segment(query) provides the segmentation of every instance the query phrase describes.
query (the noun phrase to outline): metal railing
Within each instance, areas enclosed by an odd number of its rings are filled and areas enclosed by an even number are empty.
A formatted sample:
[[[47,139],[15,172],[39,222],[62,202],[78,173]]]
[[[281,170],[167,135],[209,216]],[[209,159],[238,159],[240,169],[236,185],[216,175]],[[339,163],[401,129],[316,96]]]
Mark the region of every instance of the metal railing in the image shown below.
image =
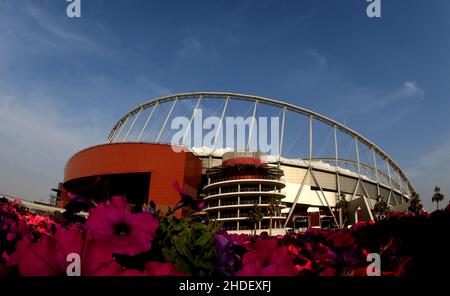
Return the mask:
[[[261,180],[265,180],[280,181],[275,178],[267,176],[261,175],[249,175],[247,176],[226,177],[218,178],[211,179],[211,184],[219,182],[230,181],[235,181],[252,179],[256,180],[260,179]]]
[[[262,205],[267,205],[270,203],[266,200],[267,201],[261,201],[261,203],[260,204],[259,200],[248,200],[246,201],[241,201],[240,203],[236,201],[221,201],[221,202],[220,206],[219,205],[218,203],[210,203],[205,207],[207,208],[211,208],[220,207],[224,206],[241,205],[255,205],[253,204]]]
[[[208,195],[208,196],[221,194],[232,193],[237,193],[241,192],[243,193],[252,192],[277,193],[281,194],[285,194],[285,191],[279,189],[267,188],[263,188],[259,189],[259,187],[256,187],[252,188],[241,188],[240,190],[237,188],[233,188],[221,189],[219,194],[219,190],[210,191]]]
[[[213,216],[215,217],[214,219],[231,218],[248,218],[248,213],[241,213],[240,215],[234,214],[222,214],[221,212],[220,217],[220,218],[217,216]],[[272,217],[273,219],[280,218],[287,218],[283,215],[273,215]],[[271,216],[265,214],[263,218],[266,219]],[[209,218],[213,219],[211,215],[211,217]]]

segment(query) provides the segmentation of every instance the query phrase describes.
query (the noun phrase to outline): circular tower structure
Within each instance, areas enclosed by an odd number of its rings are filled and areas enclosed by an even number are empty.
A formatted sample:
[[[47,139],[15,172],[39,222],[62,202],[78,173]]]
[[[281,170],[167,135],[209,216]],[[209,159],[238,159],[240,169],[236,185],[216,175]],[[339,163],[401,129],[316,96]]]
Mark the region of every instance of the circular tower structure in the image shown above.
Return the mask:
[[[225,227],[230,230],[249,230],[254,228],[254,224],[257,223],[257,229],[268,229],[271,223],[273,228],[281,228],[285,221],[286,217],[281,213],[281,209],[286,207],[280,201],[285,198],[285,194],[282,190],[285,186],[284,182],[279,180],[283,175],[283,171],[276,167],[269,166],[262,153],[256,152],[228,152],[223,155],[222,164],[207,169],[206,174],[208,180],[207,184],[203,189],[207,203],[205,211],[209,213],[210,218],[222,222]],[[254,207],[258,207],[261,213],[261,217],[260,221],[251,221],[249,214]]]

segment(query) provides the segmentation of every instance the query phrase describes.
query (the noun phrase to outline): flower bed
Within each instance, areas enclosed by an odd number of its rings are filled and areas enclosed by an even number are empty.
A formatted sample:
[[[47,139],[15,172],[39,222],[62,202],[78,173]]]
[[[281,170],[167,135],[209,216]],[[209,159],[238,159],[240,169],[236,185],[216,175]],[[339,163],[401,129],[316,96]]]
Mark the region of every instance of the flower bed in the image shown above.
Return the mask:
[[[392,276],[427,274],[437,272],[450,262],[445,255],[450,242],[444,237],[450,228],[450,207],[433,213],[417,215],[394,213],[388,219],[372,224],[357,224],[350,229],[325,231],[318,229],[311,229],[303,233],[271,237],[266,232],[258,236],[229,234],[218,225],[197,214],[202,202],[192,199],[180,189],[181,201],[165,216],[153,205],[147,213],[128,213],[125,198],[117,196],[92,208],[86,223],[70,222],[64,219],[33,214],[21,207],[20,202],[9,202],[5,199],[0,199],[0,275],[41,275],[50,276],[71,274],[93,276],[193,275],[198,276],[223,275],[252,276],[366,276],[369,263],[366,256],[371,253],[379,253],[381,260],[381,275]],[[181,218],[176,218],[173,213],[181,208],[187,209],[187,214]],[[75,268],[70,264],[78,260],[79,268]]]

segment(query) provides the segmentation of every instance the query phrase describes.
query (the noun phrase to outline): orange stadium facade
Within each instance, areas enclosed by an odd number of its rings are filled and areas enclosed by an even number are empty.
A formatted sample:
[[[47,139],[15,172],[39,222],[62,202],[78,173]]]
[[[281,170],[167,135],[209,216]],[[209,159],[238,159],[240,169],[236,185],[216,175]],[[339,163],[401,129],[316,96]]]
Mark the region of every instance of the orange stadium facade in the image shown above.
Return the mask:
[[[89,196],[101,191],[101,194],[118,195],[126,195],[132,200],[133,206],[139,207],[152,201],[157,204],[158,208],[165,209],[175,205],[180,199],[179,194],[173,187],[173,182],[178,182],[193,196],[197,196],[201,180],[202,163],[198,157],[185,149],[175,153],[170,145],[146,143],[111,143],[90,147],[78,152],[69,159],[64,170],[64,179],[61,198],[57,204],[62,208],[68,201],[68,191]]]

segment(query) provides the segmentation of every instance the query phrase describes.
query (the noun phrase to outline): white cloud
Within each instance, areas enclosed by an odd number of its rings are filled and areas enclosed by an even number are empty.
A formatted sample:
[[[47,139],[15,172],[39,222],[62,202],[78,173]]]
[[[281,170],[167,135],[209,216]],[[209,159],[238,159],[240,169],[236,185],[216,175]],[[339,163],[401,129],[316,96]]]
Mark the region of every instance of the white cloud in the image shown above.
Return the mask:
[[[183,48],[186,49],[198,50],[202,48],[202,44],[201,43],[198,39],[191,37],[186,37],[183,41]]]
[[[419,87],[418,87],[416,82],[414,82],[406,81],[404,84],[403,90],[406,95],[415,95],[422,96],[424,95],[424,91]]]
[[[162,96],[168,95],[173,93],[174,92],[170,89],[144,76],[138,76],[135,81],[136,87],[143,90],[147,94],[148,98],[154,99],[155,98]]]
[[[186,34],[187,35],[183,37],[182,42],[182,46],[176,51],[176,55],[180,58],[185,58],[190,56],[199,51],[203,48],[203,45],[200,40],[192,36],[190,31],[188,30]]]
[[[424,95],[424,90],[419,87],[416,82],[410,81],[405,81],[401,87],[389,93],[380,99],[375,105],[379,109],[387,107],[391,104],[399,102],[406,103],[415,100],[422,99]]]
[[[324,55],[320,54],[317,50],[312,49],[307,52],[307,53],[315,59],[318,64],[318,66],[322,68],[323,67],[327,67],[328,63],[327,59]]]
[[[56,50],[58,54],[64,54],[68,55],[72,58],[75,51],[80,51],[103,55],[113,53],[111,47],[101,43],[98,39],[91,38],[89,31],[83,31],[83,26],[80,25],[76,26],[69,22],[63,22],[65,15],[65,10],[61,14],[53,15],[37,5],[32,5],[24,3],[23,5],[6,5],[0,8],[0,27],[9,29],[0,31],[0,58],[4,55],[5,62],[12,63],[16,54],[25,51],[39,55],[48,53],[51,50]]]
[[[385,92],[362,89],[357,89],[350,95],[343,97],[342,101],[345,102],[340,110],[333,115],[336,117],[344,117],[357,114],[361,115],[370,114],[378,114],[378,112],[385,112],[386,116],[383,121],[383,126],[388,126],[396,123],[408,116],[418,102],[424,99],[425,95],[425,91],[414,81],[405,81],[402,85],[390,91]],[[393,116],[388,115],[392,112]]]

